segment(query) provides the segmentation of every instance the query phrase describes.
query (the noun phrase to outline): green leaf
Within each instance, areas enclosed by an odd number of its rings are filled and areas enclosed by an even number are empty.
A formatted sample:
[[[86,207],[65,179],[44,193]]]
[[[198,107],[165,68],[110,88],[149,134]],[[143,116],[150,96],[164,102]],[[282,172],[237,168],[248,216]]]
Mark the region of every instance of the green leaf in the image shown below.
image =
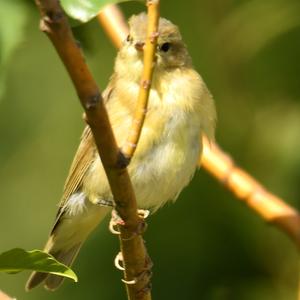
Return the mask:
[[[132,0],[61,0],[61,3],[66,13],[71,17],[84,23],[88,21],[97,15],[106,5],[124,2],[130,1],[134,1]],[[137,1],[144,1],[142,0],[134,0]]]
[[[25,250],[19,248],[15,248],[0,254],[0,272],[13,273],[17,273],[26,270],[30,270],[58,275],[72,279],[76,282],[78,281],[76,274],[68,267],[63,264],[59,262],[50,255],[40,250],[25,251]]]

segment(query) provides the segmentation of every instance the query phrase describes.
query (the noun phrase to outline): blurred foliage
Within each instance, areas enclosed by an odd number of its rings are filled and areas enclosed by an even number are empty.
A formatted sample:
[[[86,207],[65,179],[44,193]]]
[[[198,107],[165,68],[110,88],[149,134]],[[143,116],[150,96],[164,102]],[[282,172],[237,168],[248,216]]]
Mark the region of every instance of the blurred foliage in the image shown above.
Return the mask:
[[[27,16],[27,8],[23,0],[14,0],[12,1],[0,0],[0,64],[0,101],[3,94],[5,86],[5,81],[6,69],[8,66],[10,57],[12,56],[14,50],[18,45],[21,41],[24,35],[24,27],[26,22]]]
[[[53,274],[58,275],[72,279],[76,282],[78,281],[76,274],[68,267],[59,262],[51,255],[40,250],[25,251],[24,249],[19,248],[15,248],[8,251],[4,252],[0,254],[0,272],[4,272],[13,274],[18,273],[25,270],[30,270],[49,273]]]
[[[300,187],[300,91],[299,78],[300,70],[299,55],[300,49],[299,0],[204,0],[176,1],[166,0],[161,3],[162,15],[179,25],[197,70],[202,74],[216,101],[219,117],[217,133],[217,140],[237,161],[271,190],[299,209]],[[175,205],[168,205],[149,219],[149,226],[145,236],[149,252],[154,262],[153,299],[251,300],[291,300],[296,298],[298,282],[298,254],[285,234],[268,225],[201,169],[191,183],[184,191]],[[52,46],[44,35],[38,31],[39,16],[31,1],[23,0],[24,12],[17,14],[20,18],[29,13],[21,45],[11,55],[7,68],[6,92],[0,106],[0,132],[2,139],[0,150],[1,208],[0,213],[1,243],[0,252],[13,247],[31,248],[43,246],[54,218],[62,187],[83,126],[81,109],[70,81]],[[82,249],[74,268],[79,277],[79,284],[67,282],[54,294],[39,288],[27,294],[23,290],[27,275],[23,273],[15,276],[0,275],[0,288],[19,299],[94,299],[96,295],[104,299],[124,299],[124,288],[120,281],[121,275],[113,266],[113,259],[119,248],[117,239],[107,232],[107,223],[99,227]],[[76,35],[82,42],[87,60],[103,90],[113,69],[113,62],[116,52],[95,20],[75,29]],[[121,5],[127,17],[144,9],[140,3],[129,2]],[[8,11],[1,27],[11,27],[14,13]],[[10,39],[21,33],[12,30]]]
[[[67,14],[73,18],[82,22],[86,22],[90,20],[98,14],[106,5],[110,4],[124,2],[129,1],[131,0],[84,0],[86,1],[78,0],[61,0],[61,3],[63,7]],[[142,1],[144,0],[140,0],[138,1]]]

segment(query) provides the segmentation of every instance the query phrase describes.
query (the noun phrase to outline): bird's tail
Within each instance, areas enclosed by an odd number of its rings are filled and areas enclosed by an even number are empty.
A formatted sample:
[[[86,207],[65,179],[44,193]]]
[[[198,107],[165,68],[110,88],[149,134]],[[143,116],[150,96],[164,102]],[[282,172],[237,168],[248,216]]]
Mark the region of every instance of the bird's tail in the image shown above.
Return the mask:
[[[50,254],[60,262],[68,266],[71,266],[77,255],[82,245],[89,235],[103,219],[107,213],[111,211],[111,207],[101,206],[93,204],[86,199],[84,203],[79,209],[77,204],[70,213],[70,208],[62,211],[58,216],[48,241],[44,249],[44,251]],[[37,272],[33,272],[30,277],[25,287],[27,291],[28,291],[44,281],[46,289],[53,291],[59,287],[63,281],[64,277],[47,273]]]
[[[35,287],[44,281],[44,285],[46,289],[53,291],[55,290],[63,283],[64,277],[47,273],[39,272],[32,272],[26,284],[25,289],[28,291]],[[56,252],[54,248],[47,249],[47,244],[44,250],[50,254],[56,259],[67,266],[71,266],[77,255],[81,247],[82,243],[80,243],[67,250],[62,249]]]

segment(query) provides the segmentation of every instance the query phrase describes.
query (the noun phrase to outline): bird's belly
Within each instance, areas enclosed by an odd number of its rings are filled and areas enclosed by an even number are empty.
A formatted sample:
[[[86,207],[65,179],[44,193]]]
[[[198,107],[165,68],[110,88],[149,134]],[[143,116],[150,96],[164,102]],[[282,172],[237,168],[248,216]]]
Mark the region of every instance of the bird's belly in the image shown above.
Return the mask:
[[[168,132],[169,136],[161,139],[161,142],[155,145],[144,155],[133,160],[129,170],[130,175],[134,188],[139,208],[156,210],[163,205],[169,200],[175,200],[180,192],[189,182],[194,174],[201,149],[199,134],[199,129],[187,125],[181,130],[175,129],[174,134]],[[179,135],[181,131],[184,135]]]
[[[198,122],[191,120],[195,115],[183,118],[169,118],[169,121],[163,126],[164,130],[155,141],[148,135],[142,132],[138,147],[128,168],[129,174],[135,191],[137,202],[139,208],[155,210],[162,206],[169,200],[174,200],[185,186],[188,184],[196,168],[200,153],[202,149],[200,141],[200,126]],[[92,203],[99,203],[99,200],[113,200],[105,173],[99,158],[97,158],[89,170],[84,180],[83,187],[83,191]],[[142,146],[148,139],[152,140],[152,146],[147,147],[146,150],[139,151],[139,146]],[[152,129],[148,132],[158,132]]]

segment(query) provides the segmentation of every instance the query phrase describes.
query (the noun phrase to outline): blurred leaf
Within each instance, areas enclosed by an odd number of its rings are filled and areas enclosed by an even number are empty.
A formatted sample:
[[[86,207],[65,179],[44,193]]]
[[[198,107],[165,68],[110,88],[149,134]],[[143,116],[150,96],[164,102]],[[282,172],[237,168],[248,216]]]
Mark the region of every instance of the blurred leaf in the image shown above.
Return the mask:
[[[27,9],[24,1],[20,0],[8,1],[4,0],[0,0],[0,59],[0,100],[4,91],[4,87],[6,71],[7,66],[12,54],[15,49],[19,44],[23,37],[25,24],[27,19]]]
[[[0,272],[13,273],[17,273],[26,270],[31,270],[40,272],[44,272],[53,274],[58,275],[72,279],[77,283],[77,277],[75,273],[69,268],[63,264],[59,262],[50,255],[40,250],[25,251],[25,250],[19,248],[15,248],[0,254]]]
[[[97,15],[106,5],[124,2],[130,1],[134,1],[132,0],[61,0],[62,5],[67,14],[73,18],[82,22],[86,22],[88,21]],[[137,1],[144,1],[142,0],[134,0]]]
[[[300,26],[300,20],[299,16],[300,12],[300,2],[297,0],[267,0],[263,1],[259,0],[253,0],[251,1],[247,1],[241,5],[240,5],[221,22],[217,30],[216,37],[216,41],[218,45],[222,45],[223,53],[227,58],[231,58],[236,63],[242,60],[246,60],[251,58],[265,46],[281,35],[299,26]]]

